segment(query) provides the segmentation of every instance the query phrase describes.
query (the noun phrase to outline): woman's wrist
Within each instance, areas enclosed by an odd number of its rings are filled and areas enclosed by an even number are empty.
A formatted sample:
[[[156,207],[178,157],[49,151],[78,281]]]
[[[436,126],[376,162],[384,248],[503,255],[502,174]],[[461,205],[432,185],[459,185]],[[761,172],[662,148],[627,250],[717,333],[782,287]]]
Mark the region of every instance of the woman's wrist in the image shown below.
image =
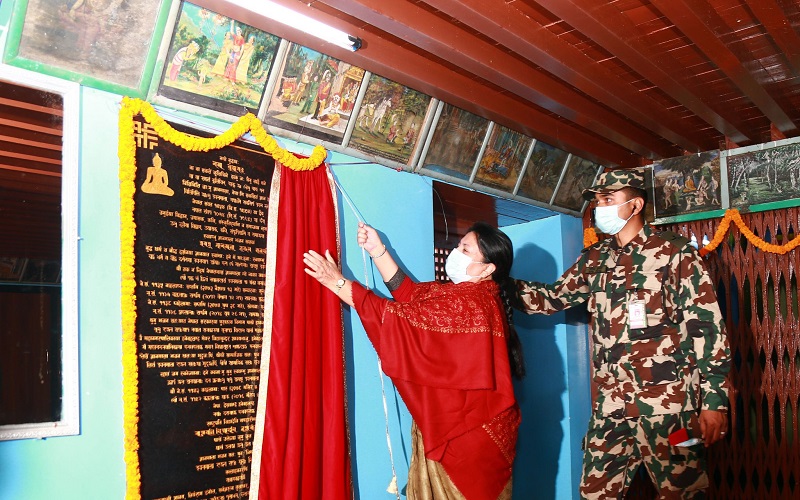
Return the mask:
[[[377,255],[372,255],[371,253],[369,254],[372,259],[374,260],[379,258],[383,256],[387,251],[386,245],[384,243],[383,246],[383,250]]]

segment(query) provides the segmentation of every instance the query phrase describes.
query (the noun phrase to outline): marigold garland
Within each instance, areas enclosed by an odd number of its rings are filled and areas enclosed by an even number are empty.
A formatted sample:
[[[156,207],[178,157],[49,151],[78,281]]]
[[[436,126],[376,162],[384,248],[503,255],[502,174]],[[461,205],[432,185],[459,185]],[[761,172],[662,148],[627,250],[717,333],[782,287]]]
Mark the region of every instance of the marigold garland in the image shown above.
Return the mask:
[[[592,245],[598,242],[599,239],[595,230],[592,226],[584,229],[583,242],[584,248],[587,248]]]
[[[278,162],[295,171],[306,171],[318,168],[327,157],[327,150],[320,145],[315,146],[309,158],[302,159],[280,146],[266,131],[258,118],[250,113],[243,116],[222,134],[211,138],[202,138],[180,132],[173,128],[145,101],[123,97],[119,118],[119,133],[118,152],[119,160],[121,231],[121,296],[123,340],[123,369],[124,437],[127,484],[126,499],[137,499],[141,497],[141,477],[138,453],[139,446],[138,437],[138,371],[135,334],[136,314],[135,290],[136,286],[134,267],[135,262],[134,247],[135,234],[134,205],[136,162],[136,145],[134,134],[133,117],[140,113],[151,126],[158,136],[175,145],[189,151],[207,151],[228,146],[248,132],[252,134],[257,143]]]
[[[795,238],[782,245],[770,244],[759,237],[745,225],[738,210],[734,209],[729,209],[725,213],[721,222],[712,240],[700,250],[700,255],[703,256],[715,250],[722,242],[731,224],[734,223],[749,242],[762,251],[770,253],[784,254],[800,246],[800,238]]]
[[[771,244],[763,240],[747,227],[741,217],[741,215],[737,209],[728,209],[725,213],[721,222],[713,238],[709,243],[699,250],[699,255],[704,256],[713,251],[721,244],[732,223],[736,225],[744,236],[749,241],[756,247],[764,252],[780,254],[784,254],[789,252],[800,246],[800,237],[795,238],[782,245]],[[584,249],[596,243],[598,239],[596,232],[593,227],[584,228]]]

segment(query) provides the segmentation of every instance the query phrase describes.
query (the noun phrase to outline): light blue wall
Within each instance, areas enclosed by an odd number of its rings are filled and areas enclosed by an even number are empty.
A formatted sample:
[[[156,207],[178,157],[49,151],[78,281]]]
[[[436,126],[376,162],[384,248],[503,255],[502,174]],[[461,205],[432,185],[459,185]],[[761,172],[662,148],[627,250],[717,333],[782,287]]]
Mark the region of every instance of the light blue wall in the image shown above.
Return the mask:
[[[522,340],[527,368],[527,377],[516,386],[523,416],[514,471],[514,499],[555,499],[578,498],[577,486],[580,479],[582,454],[581,443],[588,423],[590,394],[588,369],[587,330],[584,324],[575,324],[576,313],[558,313],[551,316],[527,315],[515,311],[515,326]],[[515,259],[511,274],[514,278],[551,283],[556,280],[576,259],[582,244],[582,228],[580,219],[560,215],[537,221],[503,228],[514,244]]]
[[[84,87],[82,94],[79,218],[79,294],[81,435],[68,437],[0,442],[0,500],[88,499],[123,499],[126,485],[123,439],[120,288],[119,214],[117,141],[119,97]],[[525,414],[515,477],[515,498],[569,498],[576,485],[580,458],[579,439],[585,431],[584,405],[588,413],[588,377],[585,371],[585,328],[568,326],[564,314],[551,318],[516,316],[525,346],[530,376],[518,387]],[[333,153],[329,158],[336,179],[366,222],[378,228],[391,251],[416,280],[433,279],[433,211],[431,179],[374,165],[364,165],[349,156]],[[385,491],[392,476],[386,437],[386,425],[377,359],[357,317],[345,308],[349,412],[356,496],[362,500],[395,498]],[[565,216],[554,216],[546,220],[505,228],[517,247],[516,277],[553,281],[574,259],[580,244],[580,220]],[[405,486],[410,450],[410,416],[388,380],[384,378],[390,437],[401,490]],[[365,282],[365,258],[355,243],[357,219],[340,193],[340,228],[344,272],[352,279]],[[6,27],[12,1],[0,2],[0,27]],[[367,267],[369,282],[382,293],[386,292],[378,274]],[[308,152],[310,147],[280,140],[289,149]]]
[[[357,245],[355,239],[359,217],[377,229],[388,249],[410,275],[421,281],[433,280],[433,246],[432,191],[430,179],[373,165],[334,165],[340,161],[353,161],[342,155],[332,154],[333,173],[358,213],[357,217],[340,193],[341,236],[346,276],[363,284],[367,282],[380,293],[389,296],[380,276]],[[352,355],[348,356],[348,403],[351,422],[352,453],[357,497],[363,500],[395,498],[385,491],[392,478],[392,464],[390,458],[383,399],[384,388],[392,451],[400,490],[405,486],[411,453],[410,440],[411,418],[388,378],[384,377],[382,390],[377,357],[357,316],[345,306],[345,322]]]

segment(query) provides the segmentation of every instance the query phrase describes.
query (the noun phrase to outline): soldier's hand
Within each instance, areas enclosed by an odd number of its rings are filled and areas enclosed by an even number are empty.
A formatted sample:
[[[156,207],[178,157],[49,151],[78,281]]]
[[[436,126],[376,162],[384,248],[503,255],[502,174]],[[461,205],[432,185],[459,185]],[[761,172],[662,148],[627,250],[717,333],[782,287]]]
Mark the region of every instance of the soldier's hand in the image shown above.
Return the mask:
[[[701,410],[699,417],[700,430],[706,447],[710,446],[722,438],[727,430],[728,423],[727,420],[727,413],[722,411],[706,410]]]

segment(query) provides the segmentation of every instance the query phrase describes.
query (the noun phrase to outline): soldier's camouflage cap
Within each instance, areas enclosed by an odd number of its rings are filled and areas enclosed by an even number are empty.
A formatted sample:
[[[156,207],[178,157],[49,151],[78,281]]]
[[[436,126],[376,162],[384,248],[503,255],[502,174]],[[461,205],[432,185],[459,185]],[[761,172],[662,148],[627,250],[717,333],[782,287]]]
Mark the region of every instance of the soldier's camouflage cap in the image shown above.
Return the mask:
[[[629,187],[646,190],[644,172],[640,169],[622,169],[620,170],[615,170],[603,173],[594,186],[584,189],[582,193],[585,199],[590,200],[594,198],[595,193],[613,192],[626,187]]]

